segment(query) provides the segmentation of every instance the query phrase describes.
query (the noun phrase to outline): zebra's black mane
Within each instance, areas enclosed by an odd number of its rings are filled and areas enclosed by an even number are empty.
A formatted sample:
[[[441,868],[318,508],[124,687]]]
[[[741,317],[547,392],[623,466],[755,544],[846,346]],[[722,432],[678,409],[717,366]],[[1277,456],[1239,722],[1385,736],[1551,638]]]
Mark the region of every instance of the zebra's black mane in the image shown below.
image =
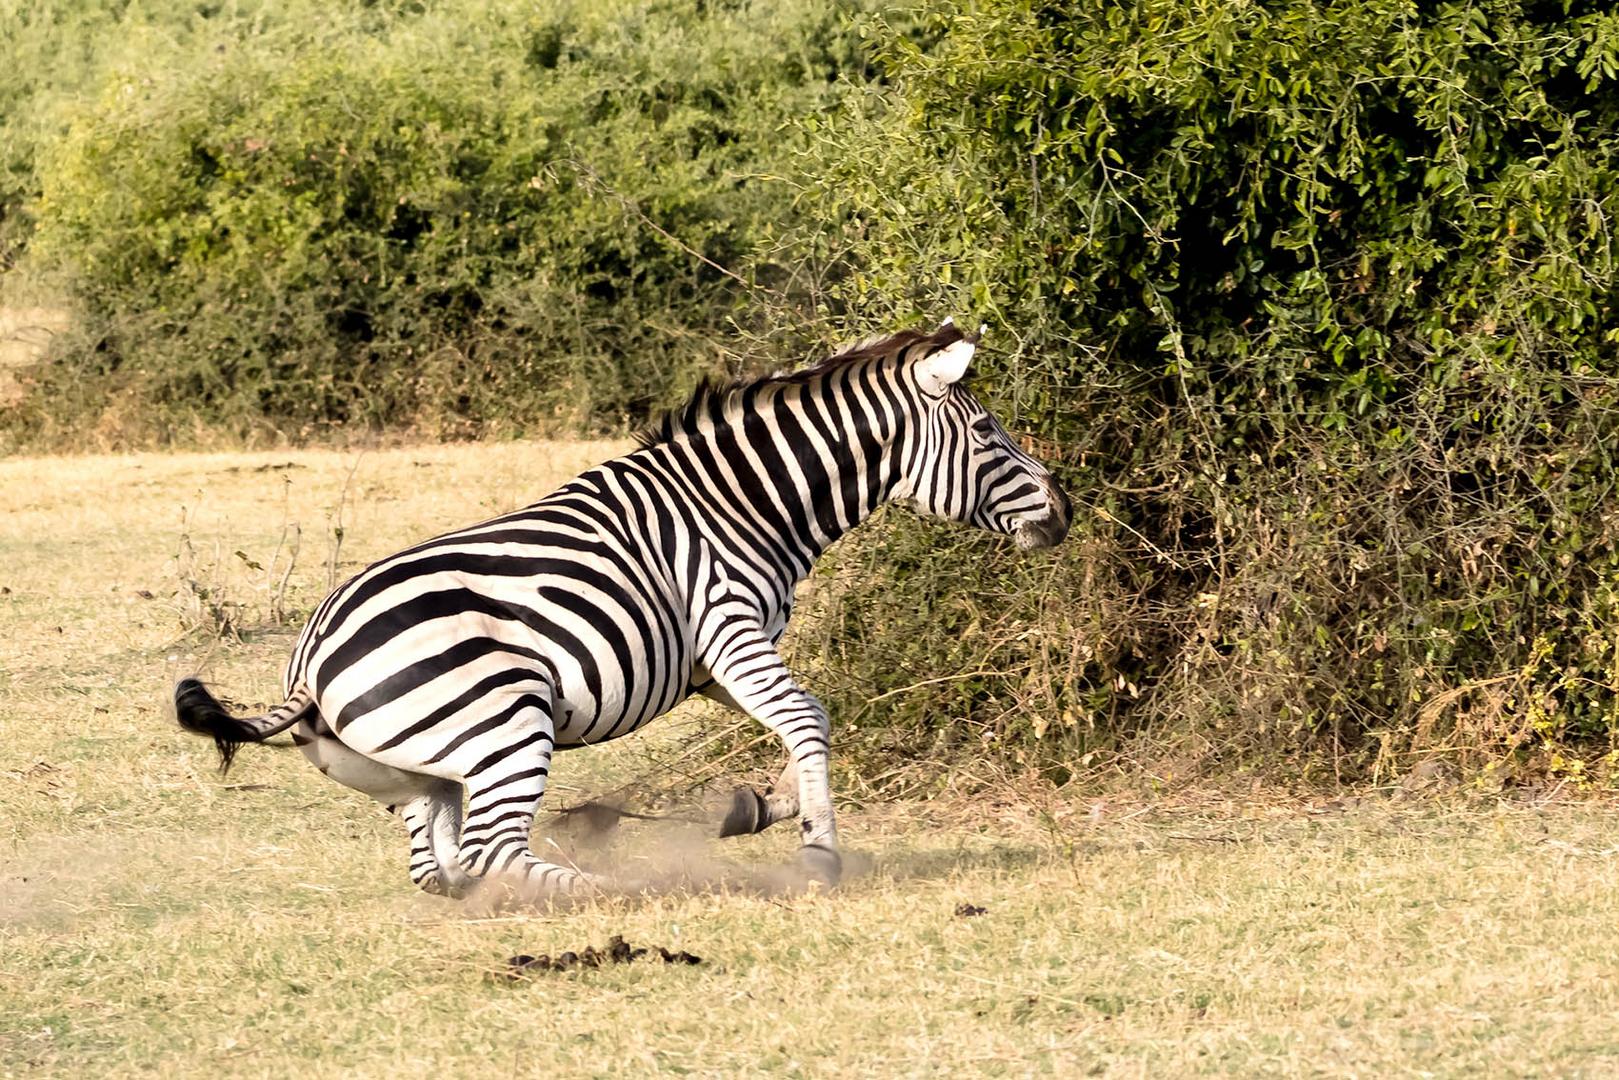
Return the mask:
[[[678,437],[698,433],[701,418],[721,409],[728,399],[753,393],[770,386],[808,383],[842,367],[861,362],[899,354],[923,344],[932,352],[971,337],[954,323],[946,323],[929,332],[914,329],[863,339],[842,348],[825,359],[790,373],[717,382],[706,377],[700,381],[684,405],[668,410],[635,435],[636,442],[643,448],[670,442]]]

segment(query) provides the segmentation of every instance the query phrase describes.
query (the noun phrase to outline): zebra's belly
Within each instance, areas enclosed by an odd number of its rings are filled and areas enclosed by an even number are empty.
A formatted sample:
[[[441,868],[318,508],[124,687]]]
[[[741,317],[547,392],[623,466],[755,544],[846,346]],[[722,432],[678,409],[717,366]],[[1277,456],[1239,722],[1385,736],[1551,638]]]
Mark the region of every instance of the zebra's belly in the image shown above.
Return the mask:
[[[609,702],[605,708],[592,708],[587,695],[582,701],[564,697],[558,706],[555,716],[556,748],[563,749],[593,744],[630,734],[670,710],[687,696],[685,679],[672,684],[680,688],[667,699],[647,700],[633,707],[623,703]]]

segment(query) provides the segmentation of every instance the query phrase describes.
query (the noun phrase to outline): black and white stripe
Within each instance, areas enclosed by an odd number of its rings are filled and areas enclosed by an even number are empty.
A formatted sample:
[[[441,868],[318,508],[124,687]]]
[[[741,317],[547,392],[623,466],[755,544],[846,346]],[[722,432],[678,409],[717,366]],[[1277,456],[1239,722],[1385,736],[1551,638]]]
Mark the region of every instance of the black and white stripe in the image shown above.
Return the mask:
[[[180,723],[216,739],[227,762],[237,746],[291,726],[295,742],[328,775],[398,808],[412,835],[411,877],[427,890],[458,895],[474,879],[497,877],[527,897],[566,893],[593,884],[587,874],[536,858],[528,837],[555,750],[627,735],[696,691],[741,708],[781,736],[790,765],[769,798],[741,799],[724,831],[747,831],[796,814],[812,872],[834,881],[840,865],[828,782],[829,720],[821,704],[795,682],[776,651],[796,587],[825,548],[887,501],[907,500],[925,512],[1011,535],[1025,548],[1056,544],[1068,531],[1069,501],[1043,466],[1026,456],[960,382],[977,341],[947,322],[931,333],[906,332],[853,347],[805,371],[723,389],[703,388],[644,438],[638,450],[589,470],[532,506],[417,545],[372,565],[326,598],[302,633],[285,674],[286,703],[263,718],[234,719],[193,679],[176,688]]]

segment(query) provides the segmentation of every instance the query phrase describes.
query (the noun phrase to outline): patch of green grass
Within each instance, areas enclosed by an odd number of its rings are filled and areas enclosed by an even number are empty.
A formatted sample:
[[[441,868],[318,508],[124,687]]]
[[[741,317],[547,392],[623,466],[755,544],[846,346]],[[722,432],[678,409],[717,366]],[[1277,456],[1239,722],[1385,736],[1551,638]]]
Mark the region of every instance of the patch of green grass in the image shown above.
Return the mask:
[[[327,782],[287,748],[247,748],[229,777],[218,776],[210,744],[177,731],[160,706],[173,674],[198,667],[239,700],[269,700],[294,627],[249,628],[244,642],[214,640],[186,624],[172,557],[185,503],[194,542],[264,558],[289,516],[303,522],[306,550],[287,590],[298,607],[315,602],[324,586],[323,530],[344,489],[344,564],[528,499],[616,445],[400,448],[348,458],[333,452],[12,460],[0,470],[0,712],[0,1076],[480,1074],[630,1076],[661,1072],[707,1075],[1562,1075],[1619,1069],[1613,958],[1619,951],[1612,808],[1599,804],[1356,802],[1311,806],[1295,800],[1073,796],[1010,789],[994,798],[844,808],[841,830],[859,871],[835,894],[770,899],[737,891],[587,902],[573,912],[491,917],[415,891],[406,878],[403,829],[363,797]],[[553,807],[612,786],[714,719],[685,709],[637,740],[562,756]],[[611,934],[700,954],[697,968],[646,962],[508,981],[506,958],[603,945]],[[695,857],[750,866],[786,860],[794,837],[784,829],[742,841],[706,844]],[[613,851],[632,861],[690,841],[691,828],[630,821]],[[264,610],[263,575],[231,557],[220,580],[250,615]],[[253,472],[292,459],[300,469]]]

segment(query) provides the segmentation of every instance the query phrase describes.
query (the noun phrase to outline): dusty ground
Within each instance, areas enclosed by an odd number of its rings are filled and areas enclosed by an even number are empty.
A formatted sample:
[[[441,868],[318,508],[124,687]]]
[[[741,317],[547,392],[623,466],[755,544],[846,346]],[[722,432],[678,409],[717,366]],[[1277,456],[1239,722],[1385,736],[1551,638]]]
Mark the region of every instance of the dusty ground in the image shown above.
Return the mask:
[[[1619,845],[1609,805],[1367,799],[1329,802],[1004,796],[985,801],[844,808],[843,835],[861,872],[835,894],[775,899],[731,892],[592,902],[569,914],[481,917],[409,886],[401,827],[362,798],[327,782],[287,749],[248,747],[228,779],[217,776],[211,746],[175,730],[160,704],[175,674],[199,669],[240,701],[270,701],[296,623],[333,577],[409,540],[529,501],[615,444],[531,444],[410,449],[9,460],[0,470],[0,1076],[489,1074],[638,1076],[657,1071],[719,1075],[1542,1076],[1619,1075]],[[719,845],[694,825],[629,822],[608,855],[634,865],[774,866],[792,850],[790,831]],[[722,718],[686,709],[644,739],[560,758],[555,803],[569,803],[667,761]],[[644,960],[507,980],[508,958],[605,947],[612,935],[701,956],[698,966]],[[543,830],[583,860],[606,858],[550,824]],[[295,523],[299,556],[282,586]]]

